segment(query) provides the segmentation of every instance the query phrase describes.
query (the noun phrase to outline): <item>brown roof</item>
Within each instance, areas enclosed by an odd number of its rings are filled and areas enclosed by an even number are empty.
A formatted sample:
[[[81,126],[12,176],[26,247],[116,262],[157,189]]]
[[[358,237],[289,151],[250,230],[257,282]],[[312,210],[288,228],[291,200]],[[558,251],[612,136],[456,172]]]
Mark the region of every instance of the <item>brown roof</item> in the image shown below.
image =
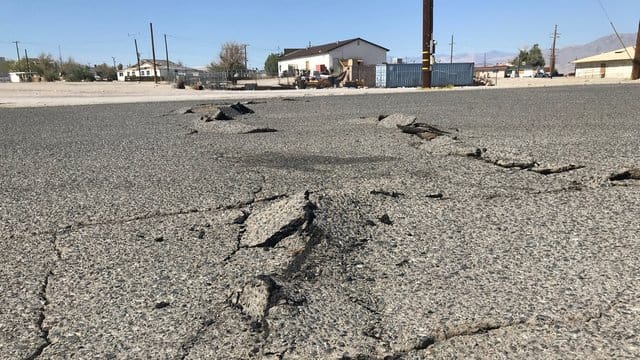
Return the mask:
[[[355,38],[353,39],[338,41],[322,45],[314,46],[302,49],[296,49],[292,51],[294,49],[286,49],[290,51],[286,51],[284,55],[279,59],[280,61],[315,56],[328,53],[329,52],[346,45],[359,40],[380,48],[386,51],[390,50],[379,45],[372,43],[361,38]]]

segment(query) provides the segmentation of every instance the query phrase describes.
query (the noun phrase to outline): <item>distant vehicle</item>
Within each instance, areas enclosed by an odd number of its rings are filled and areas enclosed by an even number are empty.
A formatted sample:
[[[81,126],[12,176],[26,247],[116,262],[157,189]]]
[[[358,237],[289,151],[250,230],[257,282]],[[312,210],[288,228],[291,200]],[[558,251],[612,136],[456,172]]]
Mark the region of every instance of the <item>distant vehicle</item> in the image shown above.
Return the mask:
[[[551,78],[551,74],[547,72],[539,72],[534,76],[537,78]]]

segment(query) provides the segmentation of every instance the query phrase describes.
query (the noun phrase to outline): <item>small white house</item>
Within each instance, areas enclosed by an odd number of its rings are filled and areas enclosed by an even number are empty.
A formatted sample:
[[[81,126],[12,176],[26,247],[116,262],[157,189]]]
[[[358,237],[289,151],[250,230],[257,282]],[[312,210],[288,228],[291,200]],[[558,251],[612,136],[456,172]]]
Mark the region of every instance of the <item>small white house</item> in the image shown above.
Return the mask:
[[[359,64],[364,65],[374,65],[386,62],[388,49],[360,38],[355,38],[326,44],[299,49],[285,49],[285,54],[278,60],[278,68],[281,75],[286,71],[288,75],[294,75],[302,71],[322,71],[325,69],[331,73],[337,73],[341,71],[341,67],[340,60],[357,59]]]
[[[31,81],[32,77],[37,74],[33,72],[9,72],[9,74],[10,82],[15,83],[23,82],[27,82]]]
[[[636,52],[634,45],[626,48],[604,53],[589,57],[578,59],[572,62],[575,66],[575,76],[585,78],[601,78],[630,79],[633,65],[633,58]]]
[[[128,81],[153,80],[154,76],[153,60],[145,60],[140,61],[140,70],[138,70],[137,64],[121,70],[118,70],[117,75],[118,81]],[[167,62],[164,60],[156,60],[156,66],[155,73],[158,78],[162,80],[172,80],[177,76],[184,76],[188,74],[190,76],[199,76],[200,71],[195,69],[188,68],[172,62],[169,62],[169,68],[167,72]]]

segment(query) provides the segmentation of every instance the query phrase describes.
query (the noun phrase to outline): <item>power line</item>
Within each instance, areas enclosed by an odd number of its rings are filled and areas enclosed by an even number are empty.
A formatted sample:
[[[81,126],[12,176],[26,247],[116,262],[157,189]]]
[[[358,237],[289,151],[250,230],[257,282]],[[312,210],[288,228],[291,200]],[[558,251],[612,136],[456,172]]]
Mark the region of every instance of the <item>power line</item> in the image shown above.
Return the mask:
[[[604,5],[601,0],[598,0],[598,2],[610,24],[613,30],[619,41],[622,45],[629,58],[633,60],[633,58],[627,49],[627,48],[619,34],[614,24],[604,6]]]

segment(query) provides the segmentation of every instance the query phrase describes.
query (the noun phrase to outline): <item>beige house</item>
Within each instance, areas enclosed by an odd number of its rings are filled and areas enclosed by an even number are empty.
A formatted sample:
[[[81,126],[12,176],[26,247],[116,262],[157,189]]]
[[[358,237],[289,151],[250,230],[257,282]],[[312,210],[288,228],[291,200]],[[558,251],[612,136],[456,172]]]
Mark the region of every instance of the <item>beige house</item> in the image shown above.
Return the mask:
[[[628,79],[631,77],[633,61],[634,56],[636,51],[634,46],[629,47],[576,60],[572,62],[575,66],[575,76],[578,78],[607,78]]]

